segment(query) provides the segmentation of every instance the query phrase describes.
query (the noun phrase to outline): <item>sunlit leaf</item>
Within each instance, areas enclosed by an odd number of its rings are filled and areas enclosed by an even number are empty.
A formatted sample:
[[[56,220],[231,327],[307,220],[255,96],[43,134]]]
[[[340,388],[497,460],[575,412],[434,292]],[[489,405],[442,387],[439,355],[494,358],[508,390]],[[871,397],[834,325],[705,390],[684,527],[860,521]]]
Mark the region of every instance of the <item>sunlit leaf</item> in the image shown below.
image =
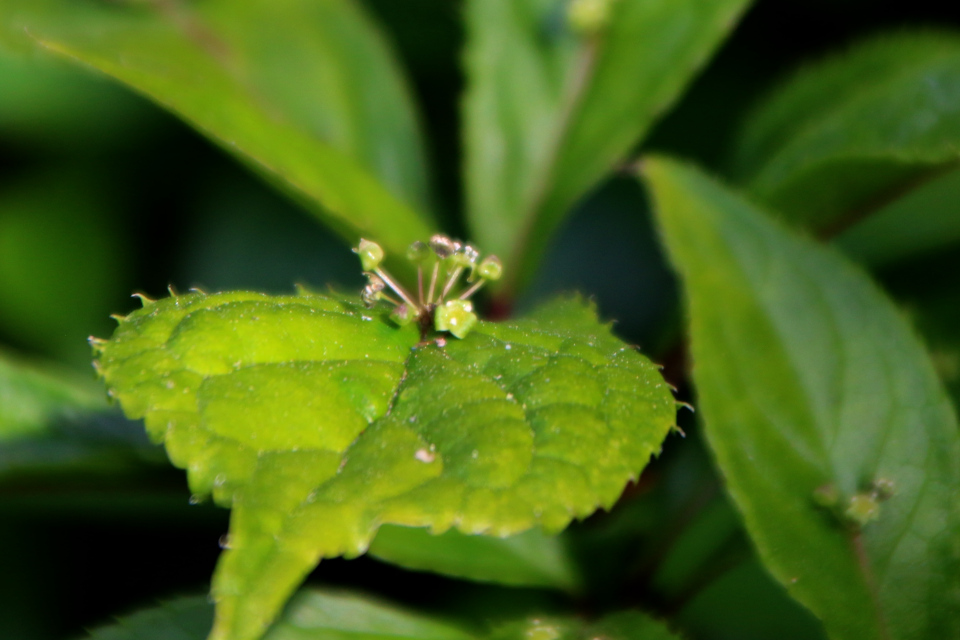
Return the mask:
[[[57,0],[15,0],[5,5],[0,25],[11,39],[29,37],[46,49],[95,68],[123,82],[172,111],[291,194],[349,238],[372,234],[397,253],[403,251],[408,243],[431,232],[423,216],[428,199],[422,147],[410,97],[390,51],[361,8],[352,0],[313,2],[303,0],[140,3]]]
[[[767,568],[796,598],[822,619],[832,638],[945,638],[960,635],[960,527],[956,499],[960,492],[960,436],[955,415],[924,350],[889,300],[859,271],[834,252],[790,232],[732,192],[693,169],[666,159],[650,159],[644,164],[667,247],[684,282],[690,315],[693,370],[708,439],[732,496]]]
[[[863,42],[845,53],[808,66],[774,92],[748,119],[735,154],[736,171],[750,191],[792,221],[827,232],[845,227],[863,214],[915,187],[917,183],[960,160],[957,149],[960,144],[960,34],[923,32],[886,36]]]
[[[452,529],[440,535],[432,535],[424,529],[388,525],[381,527],[369,550],[371,555],[409,569],[428,571],[478,581],[517,586],[553,588],[576,592],[580,587],[579,580],[563,541],[555,536],[548,536],[536,529],[505,538],[466,535]]]
[[[467,198],[472,234],[484,248],[507,260],[507,289],[530,277],[552,232],[579,199],[620,162],[678,96],[737,21],[750,0],[672,0],[621,0],[610,2],[610,20],[594,34],[576,33],[567,23],[568,0],[520,0],[513,2],[469,1],[466,8],[468,35],[466,67],[469,82],[464,105]]]
[[[593,308],[575,299],[559,300],[512,324],[480,323],[467,338],[422,341],[413,325],[401,330],[388,321],[384,310],[369,311],[350,299],[310,294],[282,297],[236,292],[215,295],[193,294],[149,303],[123,320],[112,339],[101,347],[100,367],[111,391],[131,418],[145,417],[148,433],[165,444],[174,463],[187,469],[192,490],[233,508],[229,541],[213,582],[218,618],[212,639],[245,640],[259,637],[297,585],[321,558],[364,553],[379,526],[388,523],[445,531],[453,527],[466,534],[513,535],[538,526],[549,533],[616,501],[626,483],[637,476],[675,422],[674,399],[653,364],[598,323]]]

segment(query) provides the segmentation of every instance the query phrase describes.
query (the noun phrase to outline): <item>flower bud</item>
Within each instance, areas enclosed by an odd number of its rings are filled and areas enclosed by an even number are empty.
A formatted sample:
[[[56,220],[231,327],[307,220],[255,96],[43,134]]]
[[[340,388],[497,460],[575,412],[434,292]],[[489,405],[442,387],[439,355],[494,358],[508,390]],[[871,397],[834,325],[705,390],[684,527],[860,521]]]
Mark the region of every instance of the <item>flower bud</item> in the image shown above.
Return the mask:
[[[434,323],[436,331],[447,331],[458,338],[464,338],[472,329],[478,321],[477,317],[473,310],[473,305],[469,301],[461,300],[449,300],[435,310]]]
[[[457,249],[458,244],[448,237],[443,235],[438,234],[433,236],[432,236],[429,242],[430,247],[440,259],[444,259],[454,254]]]
[[[353,251],[359,255],[361,261],[362,269],[367,272],[371,272],[377,269],[384,258],[384,252],[380,245],[374,242],[361,238],[358,247]]]
[[[425,243],[421,241],[414,241],[409,247],[407,251],[407,257],[412,263],[419,264],[423,262],[429,257],[430,251],[430,247]]]
[[[614,0],[572,0],[567,11],[567,18],[570,28],[575,32],[582,35],[594,35],[604,29],[608,24],[610,20],[611,6]]]
[[[471,267],[475,265],[479,258],[479,252],[475,247],[468,245],[463,245],[454,253],[453,257],[454,265],[465,268]]]
[[[848,521],[861,527],[879,518],[880,512],[880,505],[875,496],[865,493],[858,493],[851,498],[844,514]]]
[[[477,269],[477,273],[481,279],[493,281],[499,280],[502,275],[503,269],[502,264],[496,256],[491,255],[487,257],[482,261]]]

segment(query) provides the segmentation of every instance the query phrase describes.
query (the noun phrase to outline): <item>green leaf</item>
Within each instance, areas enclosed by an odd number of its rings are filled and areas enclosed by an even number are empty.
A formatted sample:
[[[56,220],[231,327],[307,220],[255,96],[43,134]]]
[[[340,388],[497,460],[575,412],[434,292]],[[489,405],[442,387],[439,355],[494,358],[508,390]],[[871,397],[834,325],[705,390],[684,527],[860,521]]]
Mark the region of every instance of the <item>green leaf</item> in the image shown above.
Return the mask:
[[[107,314],[129,295],[125,274],[128,270],[123,241],[112,216],[115,206],[106,187],[104,177],[96,173],[60,168],[54,172],[34,174],[0,188],[0,298],[0,328],[23,343],[54,357],[88,368],[89,350],[85,340],[92,333],[107,331],[112,325]]]
[[[32,362],[9,354],[0,349],[0,483],[19,482],[32,477],[40,478],[46,487],[57,476],[75,477],[79,474],[111,475],[142,471],[146,463],[167,467],[161,452],[133,432],[107,405],[103,386],[94,380],[92,374],[84,375],[56,365]],[[35,495],[29,502],[33,505],[37,504]]]
[[[294,596],[282,616],[266,634],[265,640],[387,640],[394,638],[416,640],[522,640],[586,640],[601,637],[610,640],[668,640],[675,638],[664,625],[638,612],[618,612],[589,624],[566,618],[539,618],[503,624],[489,634],[470,633],[454,624],[392,605],[367,596],[331,590],[305,589]],[[90,640],[202,640],[210,626],[213,612],[205,598],[180,598],[119,619],[116,623],[89,632]]]
[[[790,232],[733,193],[691,168],[666,159],[649,159],[645,165],[667,247],[684,283],[689,310],[694,375],[708,439],[732,496],[767,568],[796,598],[822,619],[832,638],[947,638],[960,634],[960,528],[956,500],[960,487],[960,439],[956,418],[925,352],[888,299],[861,273],[834,252]],[[879,518],[861,527],[844,514],[848,508],[868,503],[883,482],[892,483],[893,496],[879,505]],[[825,503],[835,491],[835,506],[817,506]]]
[[[836,243],[848,256],[871,267],[882,267],[913,256],[936,250],[948,245],[960,243],[960,170],[953,170],[931,180],[898,200],[874,213],[836,238]]]
[[[665,625],[639,612],[624,611],[609,615],[594,623],[586,623],[576,620],[564,618],[537,617],[528,620],[509,623],[497,629],[489,636],[490,640],[595,640],[600,637],[609,640],[671,640],[677,637],[672,634]]]
[[[439,535],[432,535],[425,529],[389,525],[380,528],[369,550],[370,555],[409,569],[428,571],[471,580],[516,586],[553,588],[573,592],[580,590],[580,580],[562,540],[555,536],[547,536],[536,528],[504,539],[487,536],[465,535],[453,529]]]
[[[112,150],[121,145],[130,144],[131,139],[153,130],[159,120],[157,112],[144,101],[125,89],[99,75],[47,56],[27,58],[0,51],[0,86],[4,87],[0,102],[0,132],[5,140],[60,155],[66,150],[85,155],[91,151],[102,153],[104,147]]]
[[[368,597],[338,591],[309,589],[302,591],[293,598],[283,615],[267,634],[267,640],[385,640],[391,638],[405,638],[423,640],[470,640],[471,636],[455,626],[420,614],[413,613]],[[203,640],[209,631],[213,617],[212,608],[206,598],[195,597],[181,599],[119,619],[116,624],[92,631],[90,635],[92,640]]]
[[[849,221],[912,188],[921,180],[958,161],[957,147],[960,142],[960,36],[952,33],[924,32],[883,36],[860,43],[847,51],[806,67],[775,91],[748,119],[733,161],[740,179],[754,195],[793,222],[828,232],[847,225]]]
[[[675,100],[749,5],[749,0],[673,0],[622,0],[613,2],[608,26],[595,35],[576,35],[566,23],[567,0],[520,0],[513,2],[468,1],[467,8],[468,46],[465,61],[469,85],[464,103],[467,204],[472,233],[480,246],[506,260],[504,288],[513,290],[531,276],[551,234],[577,201],[615,167]]]
[[[213,639],[250,640],[259,637],[296,586],[321,558],[364,553],[381,523],[428,528],[439,534],[453,527],[464,533],[508,536],[536,527],[553,533],[600,507],[609,508],[656,451],[675,421],[674,399],[653,364],[598,323],[593,308],[575,299],[559,300],[512,324],[480,323],[464,341],[448,338],[422,342],[415,327],[398,328],[387,320],[387,310],[370,311],[347,299],[310,294],[278,297],[238,292],[214,295],[192,294],[149,303],[123,320],[112,339],[101,347],[100,367],[111,391],[131,418],[145,417],[148,433],[165,443],[173,463],[188,470],[192,491],[233,507],[229,545],[219,564],[213,587],[218,609]]]
[[[51,423],[56,420],[106,408],[100,386],[75,374],[48,367],[33,365],[0,351],[0,444],[44,434]]]
[[[427,190],[422,146],[410,97],[389,48],[354,0],[311,2],[307,0],[176,2],[158,4],[79,2],[68,0],[14,0],[5,6],[2,24],[12,40],[27,34],[44,48],[108,74],[169,109],[297,198],[351,240],[362,234],[375,237],[396,253],[402,253],[409,242],[428,235],[431,227],[421,215],[427,208]]]

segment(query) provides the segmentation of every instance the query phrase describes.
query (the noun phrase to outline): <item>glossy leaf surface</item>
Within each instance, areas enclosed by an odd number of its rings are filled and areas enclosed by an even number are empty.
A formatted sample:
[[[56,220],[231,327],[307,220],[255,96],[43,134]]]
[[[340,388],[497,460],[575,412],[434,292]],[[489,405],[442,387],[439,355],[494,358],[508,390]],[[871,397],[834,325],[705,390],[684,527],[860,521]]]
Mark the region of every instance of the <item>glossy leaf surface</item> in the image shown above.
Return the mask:
[[[321,558],[364,553],[379,526],[386,523],[506,537],[537,526],[552,533],[599,507],[609,508],[656,451],[675,421],[674,399],[654,366],[597,321],[593,308],[575,299],[560,300],[513,324],[480,323],[467,338],[422,342],[414,326],[400,329],[386,320],[387,310],[370,311],[347,299],[309,294],[282,297],[238,292],[212,295],[194,294],[161,300],[129,315],[102,350],[99,364],[110,389],[131,418],[145,418],[149,434],[165,444],[174,463],[188,470],[192,491],[233,507],[229,543],[213,580],[218,609],[213,639],[245,640],[259,637],[292,591]]]
[[[672,104],[736,22],[750,0],[673,0],[622,0],[610,3],[612,13],[607,27],[593,35],[573,33],[566,20],[566,0],[521,0],[514,2],[469,1],[466,8],[468,42],[465,63],[469,82],[464,105],[467,198],[472,234],[482,247],[506,260],[507,289],[530,277],[551,233],[580,198],[622,160],[661,114]]]
[[[17,0],[5,6],[2,25],[9,40],[28,36],[48,50],[93,67],[117,79],[170,110],[287,191],[351,240],[362,234],[375,237],[398,253],[410,242],[431,232],[423,216],[428,200],[422,148],[411,100],[391,53],[358,4],[352,0],[313,2],[302,0],[231,2],[100,3],[59,0]]]
[[[650,159],[645,166],[667,247],[684,283],[689,310],[694,376],[708,438],[733,498],[768,570],[821,619],[833,639],[954,637],[960,632],[960,525],[955,499],[960,491],[960,438],[956,418],[924,350],[889,300],[864,275],[835,252],[793,234],[735,194],[690,167],[665,159]],[[860,527],[843,514],[874,490],[878,481],[892,483],[892,496],[879,504],[879,518]]]
[[[432,535],[425,529],[389,525],[380,528],[369,550],[370,555],[409,569],[428,571],[471,580],[516,586],[553,588],[572,592],[580,589],[580,580],[562,540],[534,529],[506,538],[463,534],[453,529],[439,535]]]
[[[958,161],[957,147],[960,142],[960,35],[949,33],[907,33],[865,41],[848,52],[806,67],[777,90],[749,117],[735,156],[736,171],[751,192],[792,221],[829,232],[846,226],[860,215],[887,202]]]

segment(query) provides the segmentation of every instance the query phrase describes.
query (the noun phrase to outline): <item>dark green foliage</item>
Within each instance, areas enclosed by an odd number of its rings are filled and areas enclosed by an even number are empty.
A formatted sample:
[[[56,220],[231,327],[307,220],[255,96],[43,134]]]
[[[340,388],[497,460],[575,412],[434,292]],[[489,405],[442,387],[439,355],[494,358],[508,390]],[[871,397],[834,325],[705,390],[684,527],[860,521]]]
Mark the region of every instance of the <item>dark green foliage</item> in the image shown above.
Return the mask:
[[[960,637],[960,324],[960,31],[960,11],[902,3],[698,0],[7,0],[0,16],[0,638],[54,640],[88,629],[94,640],[763,640],[769,639],[918,640]],[[636,148],[647,139],[667,152],[728,159],[725,166],[701,168]],[[902,24],[910,16],[940,29],[872,29]],[[125,297],[133,287],[150,292],[133,312]],[[578,293],[541,299],[573,282],[590,283]],[[199,288],[157,296],[170,281]],[[213,572],[210,597],[174,598],[206,589]],[[813,54],[797,73],[780,69]],[[293,225],[297,205],[314,214]],[[95,381],[83,337],[94,347]],[[110,611],[141,611],[107,621]],[[727,170],[728,186],[709,176]]]

